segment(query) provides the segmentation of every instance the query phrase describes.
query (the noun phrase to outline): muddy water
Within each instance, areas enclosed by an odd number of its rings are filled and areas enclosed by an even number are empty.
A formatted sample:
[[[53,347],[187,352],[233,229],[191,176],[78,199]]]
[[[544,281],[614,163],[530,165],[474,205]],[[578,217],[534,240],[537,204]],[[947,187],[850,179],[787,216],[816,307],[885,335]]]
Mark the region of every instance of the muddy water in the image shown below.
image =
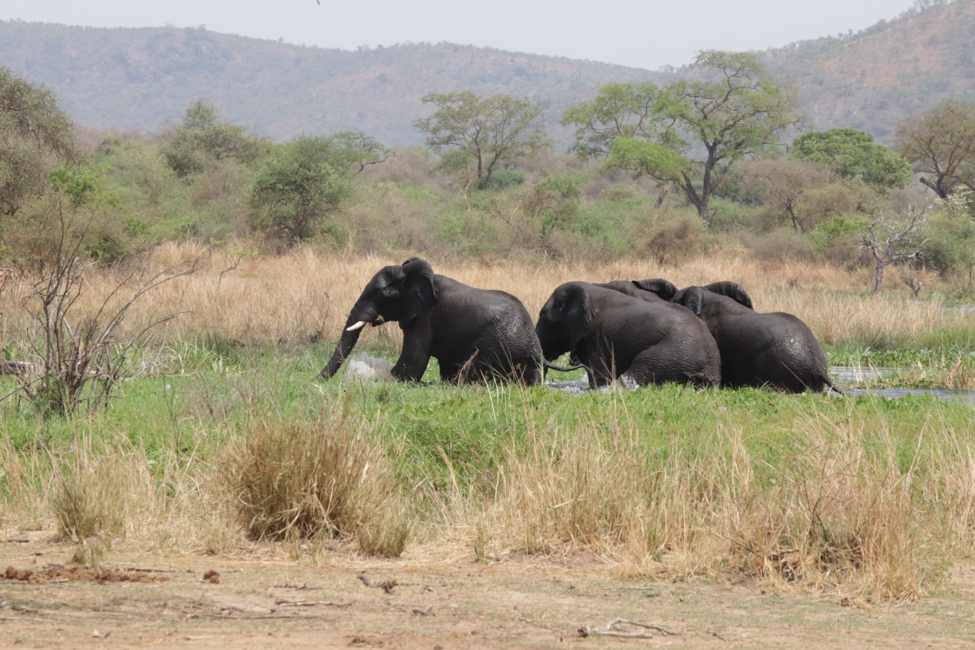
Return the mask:
[[[883,368],[830,366],[829,374],[846,393],[851,396],[870,395],[878,395],[890,399],[894,399],[912,395],[932,395],[943,401],[959,401],[975,405],[975,391],[931,388],[903,388],[861,389],[845,388],[844,384],[898,375],[908,371],[904,368]],[[587,379],[568,381],[548,381],[544,384],[551,388],[575,394],[581,394],[590,391]],[[624,374],[622,383],[629,389],[636,389],[635,385],[628,383]],[[603,387],[603,392],[611,389]],[[830,393],[838,398],[839,394]]]

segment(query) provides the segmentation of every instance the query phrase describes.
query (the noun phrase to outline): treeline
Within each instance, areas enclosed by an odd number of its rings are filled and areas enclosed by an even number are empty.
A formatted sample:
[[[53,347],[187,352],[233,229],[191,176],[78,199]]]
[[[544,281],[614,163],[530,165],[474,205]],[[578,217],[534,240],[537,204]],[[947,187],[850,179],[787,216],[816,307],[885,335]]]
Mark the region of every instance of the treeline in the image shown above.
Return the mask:
[[[898,123],[892,149],[855,128],[802,133],[795,89],[770,77],[751,54],[710,51],[699,55],[691,82],[610,84],[564,113],[562,125],[575,130],[575,144],[567,154],[553,151],[538,103],[505,95],[479,96],[471,92],[426,95],[432,114],[413,123],[427,147],[392,150],[361,131],[302,137],[277,145],[221,118],[218,108],[204,98],[191,103],[180,122],[151,135],[119,132],[92,133],[75,129],[50,90],[0,67],[0,265],[41,266],[67,246],[99,263],[114,264],[164,241],[189,240],[233,248],[243,254],[280,251],[297,246],[409,256],[505,256],[528,260],[651,256],[666,264],[724,246],[773,262],[793,257],[874,268],[876,292],[882,289],[884,270],[894,264],[918,292],[922,275],[936,273],[958,292],[970,293],[975,272],[975,221],[971,191],[975,186],[975,104],[953,98]]]

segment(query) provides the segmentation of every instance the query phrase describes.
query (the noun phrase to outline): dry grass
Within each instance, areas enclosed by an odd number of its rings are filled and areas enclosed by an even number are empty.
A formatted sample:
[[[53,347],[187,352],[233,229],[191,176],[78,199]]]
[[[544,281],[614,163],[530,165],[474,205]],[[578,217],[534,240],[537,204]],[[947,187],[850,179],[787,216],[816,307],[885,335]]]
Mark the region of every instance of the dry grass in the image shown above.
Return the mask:
[[[220,478],[226,499],[236,505],[240,522],[250,537],[257,539],[288,540],[322,537],[352,537],[366,554],[395,557],[403,553],[409,533],[408,513],[400,493],[400,486],[382,449],[367,440],[369,426],[348,413],[347,406],[330,409],[315,421],[256,418],[244,433],[230,442],[220,465]]]
[[[447,529],[466,530],[474,556],[481,560],[499,560],[513,553],[564,554],[582,549],[616,563],[620,573],[665,576],[697,575],[757,578],[768,586],[794,584],[890,602],[915,599],[938,583],[948,558],[975,540],[975,460],[965,432],[942,430],[937,454],[904,468],[898,465],[896,444],[883,423],[876,427],[848,419],[818,419],[799,432],[803,443],[772,469],[752,455],[746,433],[731,422],[723,422],[711,433],[660,460],[652,459],[652,450],[638,443],[637,425],[622,419],[601,425],[620,431],[614,441],[601,443],[596,422],[569,432],[554,428],[534,432],[528,453],[509,451],[499,471],[493,495],[452,493],[453,503],[442,510],[449,518]]]
[[[817,418],[787,432],[750,431],[725,417],[695,438],[673,444],[664,458],[642,438],[641,424],[628,417],[624,399],[611,398],[599,420],[529,426],[529,446],[510,443],[494,475],[461,487],[457,480],[428,487],[405,468],[396,473],[399,451],[382,449],[376,441],[385,423],[367,421],[343,404],[328,403],[317,418],[254,415],[210,440],[201,426],[184,451],[157,450],[153,457],[124,440],[94,444],[82,434],[55,458],[43,449],[14,450],[7,435],[0,438],[4,507],[22,520],[55,512],[64,535],[78,540],[101,533],[160,550],[233,551],[251,538],[296,540],[337,535],[370,556],[398,556],[416,532],[425,544],[445,548],[462,541],[472,558],[495,559],[514,553],[561,554],[582,550],[617,564],[622,574],[744,576],[774,585],[798,584],[897,601],[925,592],[951,557],[969,553],[975,538],[975,458],[971,433],[937,420],[927,423],[917,439],[937,441],[910,466],[902,466],[894,439],[883,420],[860,417],[856,412]],[[823,342],[909,337],[963,324],[965,316],[930,305],[865,295],[869,279],[834,268],[787,262],[771,267],[720,253],[666,269],[651,261],[624,261],[599,267],[565,263],[536,266],[506,261],[433,264],[436,271],[472,285],[510,291],[535,315],[557,284],[571,280],[666,277],[680,286],[729,279],[745,285],[760,311],[788,311],[803,318]],[[132,308],[130,328],[177,310],[188,312],[168,328],[170,339],[213,336],[254,344],[303,342],[318,332],[334,341],[362,287],[380,267],[403,259],[320,255],[301,251],[281,257],[243,259],[238,267],[220,253],[207,256],[198,273],[165,285]],[[27,324],[18,303],[30,279],[9,281],[0,297],[0,331],[10,343]],[[102,272],[89,275],[84,299],[92,309],[104,302],[116,276]],[[163,268],[206,252],[188,245],[157,248],[151,267]],[[797,440],[772,467],[755,452],[778,434]],[[398,343],[398,327],[366,328],[362,338]],[[959,363],[954,384],[971,388],[972,380]],[[213,459],[222,480],[213,480]]]
[[[181,316],[163,332],[154,333],[156,339],[212,336],[253,344],[296,343],[307,341],[318,333],[326,340],[336,340],[350,308],[367,282],[384,265],[402,263],[401,257],[335,255],[326,257],[307,249],[279,257],[237,257],[187,244],[158,246],[146,268],[146,274],[188,259],[204,258],[199,271],[158,288],[132,308],[123,336],[135,332],[155,318],[182,311]],[[501,289],[518,296],[534,316],[557,285],[570,280],[600,281],[665,277],[679,286],[725,280],[740,282],[750,292],[759,311],[787,311],[802,318],[825,344],[846,340],[907,339],[921,333],[962,324],[964,314],[943,312],[934,304],[921,304],[911,300],[890,300],[891,296],[911,297],[908,290],[890,291],[880,298],[867,295],[870,280],[861,272],[850,272],[835,267],[788,261],[767,266],[729,250],[692,259],[677,267],[662,267],[652,260],[641,261],[627,260],[601,265],[562,262],[536,265],[503,260],[432,261],[435,271],[474,286]],[[28,277],[10,279],[0,297],[1,331],[9,342],[19,340],[28,322],[20,306],[31,281]],[[79,312],[93,311],[104,302],[113,305],[108,295],[124,272],[91,271]],[[382,338],[398,346],[399,332],[390,327],[366,329],[363,341]]]

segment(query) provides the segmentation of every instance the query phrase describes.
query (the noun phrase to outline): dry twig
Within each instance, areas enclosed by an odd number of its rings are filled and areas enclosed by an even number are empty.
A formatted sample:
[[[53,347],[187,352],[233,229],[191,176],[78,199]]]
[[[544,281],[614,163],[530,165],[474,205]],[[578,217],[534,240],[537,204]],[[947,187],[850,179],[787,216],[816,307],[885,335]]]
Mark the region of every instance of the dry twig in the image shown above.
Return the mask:
[[[658,625],[633,621],[621,618],[615,618],[608,623],[604,628],[600,628],[589,626],[585,626],[578,629],[579,636],[585,638],[591,636],[611,636],[625,638],[654,638],[655,635],[651,632],[638,631],[636,632],[629,632],[613,629],[616,625],[624,624],[636,626],[644,628],[648,630],[654,630],[665,636],[673,636],[681,634],[670,630]]]

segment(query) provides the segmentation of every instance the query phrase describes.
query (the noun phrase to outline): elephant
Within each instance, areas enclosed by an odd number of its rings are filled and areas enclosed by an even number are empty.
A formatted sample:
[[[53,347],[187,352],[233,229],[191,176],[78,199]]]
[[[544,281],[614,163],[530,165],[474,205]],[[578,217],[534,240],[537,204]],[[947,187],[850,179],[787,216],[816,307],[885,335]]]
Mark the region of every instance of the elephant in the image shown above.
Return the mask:
[[[809,328],[802,320],[788,313],[755,313],[751,298],[741,286],[734,282],[722,281],[703,286],[685,287],[672,296],[672,302],[686,307],[703,320],[717,344],[721,357],[721,384],[728,387],[767,386],[789,392],[800,393],[809,390],[820,392],[826,387],[842,394],[828,377],[826,360],[821,346]]]
[[[328,364],[318,376],[326,380],[337,372],[356,344],[362,327],[368,324],[378,326],[389,321],[397,321],[403,332],[403,350],[391,373],[399,381],[420,382],[431,356],[439,361],[441,380],[448,382],[481,381],[495,379],[515,380],[531,385],[541,381],[541,350],[530,315],[518,298],[505,292],[471,287],[434,272],[429,262],[416,258],[410,258],[401,265],[386,266],[371,279],[350,311],[345,328]]]
[[[684,307],[666,302],[651,302],[620,291],[583,282],[569,282],[557,287],[540,312],[536,328],[546,366],[566,352],[571,352],[573,362],[581,363],[587,369],[591,389],[606,385],[625,374],[639,385],[654,383],[677,382],[703,386],[718,385],[721,377],[720,356],[717,346],[704,324]]]
[[[598,283],[594,286],[610,289],[653,303],[669,301],[677,291],[677,287],[673,283],[661,278],[637,281],[614,280],[607,283]]]

